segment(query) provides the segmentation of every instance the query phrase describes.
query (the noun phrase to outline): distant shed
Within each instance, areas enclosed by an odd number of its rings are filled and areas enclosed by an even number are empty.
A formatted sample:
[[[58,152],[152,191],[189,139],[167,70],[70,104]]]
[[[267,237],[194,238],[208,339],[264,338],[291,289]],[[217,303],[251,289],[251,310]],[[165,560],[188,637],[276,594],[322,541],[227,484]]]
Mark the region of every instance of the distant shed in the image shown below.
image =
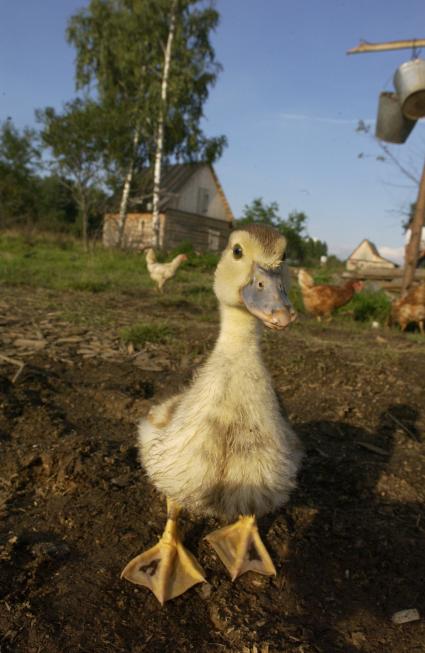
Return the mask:
[[[227,242],[234,218],[228,202],[217,176],[212,166],[206,163],[195,163],[170,166],[164,169],[161,187],[159,247],[163,249],[172,249],[184,242],[190,242],[196,251],[221,251]],[[147,174],[141,176],[140,191],[130,202],[132,211],[127,215],[124,232],[124,242],[127,247],[139,249],[155,246],[151,201],[146,201],[151,198],[151,177]],[[108,247],[118,245],[118,213],[109,213],[104,216],[103,233],[103,244]]]
[[[356,248],[348,258],[346,262],[346,269],[349,271],[362,271],[371,270],[379,268],[392,269],[397,268],[396,264],[380,255],[375,245],[367,239],[364,239]]]

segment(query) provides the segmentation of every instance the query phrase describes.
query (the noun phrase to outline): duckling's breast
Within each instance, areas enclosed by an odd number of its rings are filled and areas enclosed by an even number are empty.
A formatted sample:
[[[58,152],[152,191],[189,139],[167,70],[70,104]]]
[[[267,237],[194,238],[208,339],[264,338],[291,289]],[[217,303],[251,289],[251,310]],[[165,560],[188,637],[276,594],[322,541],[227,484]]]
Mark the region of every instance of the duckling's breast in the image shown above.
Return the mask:
[[[159,429],[143,421],[140,430],[140,446],[142,461],[149,476],[160,491],[193,513],[218,516],[230,520],[241,514],[253,514],[260,516],[273,510],[287,501],[290,492],[294,486],[301,453],[296,435],[281,414],[271,383],[263,368],[256,370],[252,368],[242,376],[227,369],[223,374],[200,374],[191,389],[183,395],[170,423]]]

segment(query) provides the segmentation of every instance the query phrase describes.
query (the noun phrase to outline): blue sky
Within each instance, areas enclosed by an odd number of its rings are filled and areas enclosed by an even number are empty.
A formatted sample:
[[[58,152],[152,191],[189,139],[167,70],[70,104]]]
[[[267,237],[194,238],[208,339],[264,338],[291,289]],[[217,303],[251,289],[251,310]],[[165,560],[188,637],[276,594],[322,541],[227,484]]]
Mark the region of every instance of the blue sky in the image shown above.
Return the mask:
[[[375,160],[381,152],[373,140],[354,131],[358,120],[375,121],[379,92],[392,89],[392,77],[397,67],[412,56],[410,50],[349,56],[345,52],[363,39],[373,42],[425,37],[425,6],[422,0],[342,0],[217,0],[221,21],[213,40],[218,61],[223,65],[223,70],[205,108],[205,131],[210,134],[225,134],[230,144],[215,167],[235,215],[240,215],[244,205],[261,196],[267,203],[276,201],[284,218],[292,209],[307,212],[309,234],[327,242],[332,252],[345,256],[364,238],[372,240],[385,256],[400,253],[404,239],[401,228],[402,213],[416,197],[416,188],[389,163]],[[86,3],[82,0],[19,0],[15,3],[0,0],[0,121],[10,116],[18,127],[34,124],[34,109],[50,105],[59,108],[74,95],[74,52],[65,42],[64,34],[68,17]],[[414,128],[406,144],[391,147],[396,156],[419,176],[425,152],[425,119]]]

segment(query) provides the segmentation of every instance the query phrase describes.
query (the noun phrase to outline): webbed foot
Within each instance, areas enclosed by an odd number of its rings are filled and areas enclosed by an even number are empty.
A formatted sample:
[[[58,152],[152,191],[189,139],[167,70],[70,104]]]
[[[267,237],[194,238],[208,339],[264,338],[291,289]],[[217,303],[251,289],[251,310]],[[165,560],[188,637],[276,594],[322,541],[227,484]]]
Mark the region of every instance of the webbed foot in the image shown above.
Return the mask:
[[[159,542],[151,548],[132,559],[126,566],[122,572],[121,577],[133,583],[144,586],[151,590],[161,604],[182,594],[193,585],[205,581],[204,573],[201,567],[193,555],[185,549],[177,533],[177,527],[176,516],[168,518],[164,532]]]
[[[228,570],[233,581],[239,576],[247,571],[253,571],[265,575],[276,575],[276,569],[266,548],[260,537],[254,516],[240,516],[238,522],[215,531],[205,538],[215,550],[221,560]]]

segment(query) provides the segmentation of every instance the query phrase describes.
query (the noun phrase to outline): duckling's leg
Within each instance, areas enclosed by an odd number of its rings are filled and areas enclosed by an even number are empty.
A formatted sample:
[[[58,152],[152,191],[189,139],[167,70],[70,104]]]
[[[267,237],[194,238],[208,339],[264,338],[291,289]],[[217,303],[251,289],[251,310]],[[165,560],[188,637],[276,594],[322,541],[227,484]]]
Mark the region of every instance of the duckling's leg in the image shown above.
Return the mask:
[[[205,582],[204,573],[201,567],[192,554],[184,548],[177,532],[177,520],[180,510],[177,504],[167,498],[167,522],[162,536],[158,544],[131,560],[124,569],[121,576],[129,581],[149,588],[155,595],[161,604],[168,600],[176,597],[183,593],[192,586],[200,582]]]
[[[268,552],[260,537],[256,523],[255,515],[241,516],[237,522],[229,526],[216,530],[205,538],[212,546],[229,572],[233,581],[247,571],[251,570],[264,575],[276,575],[276,570]]]

